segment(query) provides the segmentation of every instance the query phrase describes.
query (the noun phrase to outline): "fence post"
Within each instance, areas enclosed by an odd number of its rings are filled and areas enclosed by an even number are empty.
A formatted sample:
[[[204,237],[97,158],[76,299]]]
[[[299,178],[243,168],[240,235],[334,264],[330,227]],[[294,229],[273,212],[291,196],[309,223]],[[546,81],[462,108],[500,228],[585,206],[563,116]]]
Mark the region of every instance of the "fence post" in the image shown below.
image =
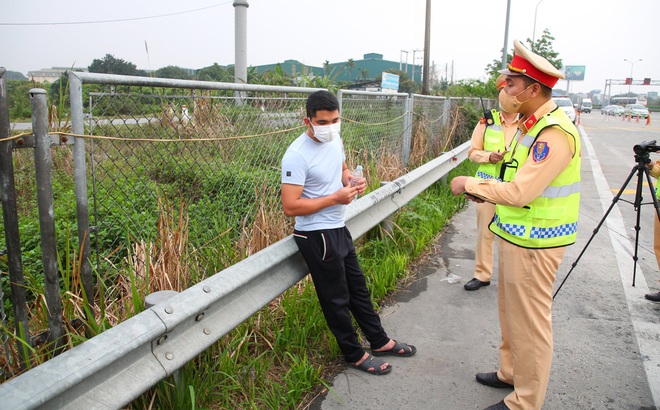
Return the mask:
[[[0,168],[0,192],[2,196],[2,202],[5,239],[7,250],[7,260],[10,279],[11,295],[15,324],[15,334],[26,341],[30,341],[27,306],[25,288],[25,282],[22,267],[22,259],[20,242],[16,194],[13,163],[13,153],[14,141],[7,140],[10,136],[10,123],[7,90],[5,75],[5,68],[0,67],[0,141]],[[16,341],[21,367],[25,367],[29,358],[29,352],[18,338]]]
[[[450,111],[451,107],[450,102],[450,98],[446,98],[444,101],[443,110],[443,114],[442,119],[443,117],[442,123],[442,127],[446,129],[447,123],[448,125]]]
[[[403,128],[402,153],[402,162],[404,167],[407,167],[410,157],[412,137],[413,119],[414,99],[413,95],[408,95],[406,98],[405,108],[406,112],[405,112]]]
[[[60,353],[65,344],[62,320],[62,311],[59,280],[59,273],[57,257],[57,247],[53,208],[53,193],[51,175],[52,161],[50,153],[51,145],[50,136],[48,132],[48,111],[46,90],[40,89],[30,89],[30,94],[32,110],[32,125],[35,142],[34,155],[36,175],[37,194],[41,240],[42,259],[44,271],[46,301],[48,309],[49,341],[54,342],[53,351],[56,355]]]
[[[93,280],[91,262],[89,215],[87,184],[87,176],[85,150],[85,140],[79,137],[75,137],[73,150],[78,229],[79,248],[81,253],[81,264],[80,268],[82,284],[88,307],[94,306]],[[73,73],[69,71],[69,86],[72,128],[72,133],[81,135],[84,134],[84,126],[82,86],[82,81]]]
[[[383,230],[388,236],[393,237],[393,228],[394,224],[392,214],[391,214],[387,216],[381,221],[380,225]],[[382,187],[390,183],[390,181],[381,181],[380,183],[380,187]]]

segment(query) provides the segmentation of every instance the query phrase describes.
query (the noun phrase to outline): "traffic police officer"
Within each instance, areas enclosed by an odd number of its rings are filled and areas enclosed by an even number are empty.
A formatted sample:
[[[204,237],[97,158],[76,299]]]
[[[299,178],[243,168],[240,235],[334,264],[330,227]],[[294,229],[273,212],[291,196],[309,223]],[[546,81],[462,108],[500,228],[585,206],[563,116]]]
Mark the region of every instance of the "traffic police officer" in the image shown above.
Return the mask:
[[[654,211],[654,251],[657,263],[660,270],[660,222]],[[660,177],[660,162],[654,161],[647,165],[650,170],[650,175],[658,180]],[[656,302],[660,302],[660,292],[655,293],[650,293],[645,295],[646,299]],[[656,185],[656,198],[660,199],[660,187]]]
[[[509,148],[517,129],[519,114],[500,111],[494,109],[486,113],[485,117],[481,119],[474,129],[471,140],[471,147],[468,152],[468,160],[480,164],[475,176],[484,179],[499,179],[502,158]],[[464,288],[469,291],[477,290],[483,286],[488,286],[493,273],[493,256],[495,236],[488,227],[495,213],[495,204],[487,202],[476,204],[477,226],[477,240],[475,254],[475,270],[472,279],[465,284]],[[497,89],[501,90],[506,84],[505,75],[500,75],[495,82]]]
[[[500,181],[492,179],[486,180],[462,176],[451,180],[451,188],[454,195],[464,194],[472,200],[496,203],[496,212],[489,228],[502,239],[498,247],[498,303],[502,338],[499,351],[500,363],[498,372],[477,373],[477,382],[495,388],[513,388],[512,392],[501,401],[487,409],[541,409],[546,394],[553,353],[552,322],[551,312],[553,283],[567,246],[576,241],[580,191],[580,141],[577,129],[563,112],[552,100],[552,87],[565,76],[545,59],[528,50],[518,41],[514,39],[514,56],[507,70],[500,71],[506,75],[506,85],[500,93],[500,102],[504,110],[523,114],[511,151],[505,155]]]

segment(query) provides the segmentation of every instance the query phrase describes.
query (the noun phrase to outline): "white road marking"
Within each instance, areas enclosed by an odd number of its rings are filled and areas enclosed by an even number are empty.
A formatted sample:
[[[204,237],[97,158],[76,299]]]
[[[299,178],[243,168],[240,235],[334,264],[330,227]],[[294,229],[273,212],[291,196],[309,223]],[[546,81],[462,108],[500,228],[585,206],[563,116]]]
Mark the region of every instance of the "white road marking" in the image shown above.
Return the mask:
[[[657,323],[650,322],[644,313],[647,309],[648,303],[654,303],[645,299],[644,295],[650,291],[641,268],[638,263],[635,287],[631,286],[631,273],[633,269],[633,247],[628,239],[620,235],[610,235],[628,307],[639,348],[640,357],[644,365],[655,406],[660,408],[660,339],[658,335],[660,329]],[[584,128],[579,126],[583,145],[589,155],[582,159],[588,159],[591,165],[594,179],[600,198],[604,214],[610,206],[614,197],[603,173],[595,151]],[[610,212],[605,221],[609,230],[616,232],[626,232],[621,214],[617,204]]]

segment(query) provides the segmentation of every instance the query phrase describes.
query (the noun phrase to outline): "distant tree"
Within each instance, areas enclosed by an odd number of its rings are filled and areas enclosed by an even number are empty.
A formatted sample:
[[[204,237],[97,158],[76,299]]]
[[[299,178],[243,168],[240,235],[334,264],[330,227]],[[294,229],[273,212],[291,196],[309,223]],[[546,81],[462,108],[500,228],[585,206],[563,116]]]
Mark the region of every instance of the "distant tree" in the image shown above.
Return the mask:
[[[256,74],[252,76],[249,75],[248,77],[251,83],[267,85],[286,86],[291,86],[293,83],[293,78],[286,74],[282,68],[280,64],[277,64],[274,71],[267,71],[260,74]]]
[[[501,70],[502,69],[501,64],[501,59],[497,59],[492,62],[488,64],[485,70],[487,74],[489,74],[490,77],[494,79],[498,77],[499,75],[499,70]],[[513,57],[512,53],[507,53],[507,64],[510,63]],[[501,54],[502,50],[500,50]]]
[[[199,70],[197,74],[197,79],[203,81],[228,82],[233,82],[233,75],[229,73],[229,71],[223,68],[215,62],[212,66],[205,67]]]
[[[28,91],[37,85],[31,81],[7,80],[7,96],[9,108],[9,116],[11,121],[28,120],[31,118],[31,104]]]
[[[51,100],[56,101],[64,100],[68,99],[68,72],[63,72],[60,76],[58,81],[55,81],[51,84],[49,92],[49,96]]]
[[[489,80],[487,83],[480,80],[470,79],[460,80],[447,86],[441,95],[449,97],[472,97],[495,98],[497,97],[497,92],[494,79]]]
[[[541,37],[533,42],[528,37],[525,41],[527,48],[534,51],[537,54],[545,58],[554,66],[560,70],[563,66],[562,59],[558,59],[559,52],[554,51],[552,43],[555,39],[547,28],[545,28]],[[488,65],[485,70],[491,77],[495,78],[499,75],[498,71],[501,70],[501,59],[497,59]],[[512,52],[507,54],[507,64],[513,59]]]
[[[156,77],[161,78],[179,79],[188,80],[192,78],[188,71],[183,68],[176,66],[170,66],[172,65],[160,68],[154,72]]]
[[[359,80],[363,80],[365,81],[369,79],[369,74],[367,69],[361,68],[360,67],[359,72],[357,79]]]
[[[346,68],[347,66],[349,73],[349,80],[353,80],[353,75],[352,77],[353,70],[356,66],[354,59],[350,58],[345,65]]]
[[[558,58],[559,53],[554,51],[552,43],[556,38],[551,35],[550,30],[546,28],[543,32],[542,36],[533,43],[531,39],[527,38],[526,40],[527,46],[537,54],[545,58],[554,66],[558,69],[562,69],[563,65],[562,59]]]
[[[135,64],[125,61],[125,60],[116,58],[110,54],[106,54],[103,59],[94,59],[88,68],[89,72],[98,73],[117,74],[139,76],[146,76],[146,73],[142,70],[138,70]]]
[[[4,75],[5,79],[10,80],[12,80],[27,81],[28,79],[26,76],[19,72],[7,70]]]

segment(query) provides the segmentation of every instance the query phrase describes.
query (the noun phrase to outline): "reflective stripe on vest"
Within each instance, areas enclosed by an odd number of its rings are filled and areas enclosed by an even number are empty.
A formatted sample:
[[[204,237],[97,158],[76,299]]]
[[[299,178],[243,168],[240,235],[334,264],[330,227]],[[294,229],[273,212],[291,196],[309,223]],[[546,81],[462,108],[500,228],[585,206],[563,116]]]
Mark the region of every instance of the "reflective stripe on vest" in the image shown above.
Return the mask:
[[[575,154],[568,165],[539,196],[526,206],[521,208],[502,205],[496,205],[496,214],[491,224],[490,228],[495,234],[512,243],[525,248],[549,248],[570,245],[576,241],[580,193],[580,144],[579,135],[576,128],[564,114],[555,110],[539,120],[525,136],[517,136],[516,145],[511,154],[505,159],[517,162],[518,166],[507,168],[504,181],[511,181],[519,168],[525,163],[540,132],[545,128],[554,126],[559,127],[565,132],[567,138],[573,138],[575,145]]]
[[[483,139],[483,150],[491,152],[503,152],[506,150],[505,141],[500,115],[498,111],[493,109],[491,112],[493,119],[493,124],[486,126]],[[483,163],[485,164],[480,164],[475,176],[482,179],[499,179],[501,163]]]

